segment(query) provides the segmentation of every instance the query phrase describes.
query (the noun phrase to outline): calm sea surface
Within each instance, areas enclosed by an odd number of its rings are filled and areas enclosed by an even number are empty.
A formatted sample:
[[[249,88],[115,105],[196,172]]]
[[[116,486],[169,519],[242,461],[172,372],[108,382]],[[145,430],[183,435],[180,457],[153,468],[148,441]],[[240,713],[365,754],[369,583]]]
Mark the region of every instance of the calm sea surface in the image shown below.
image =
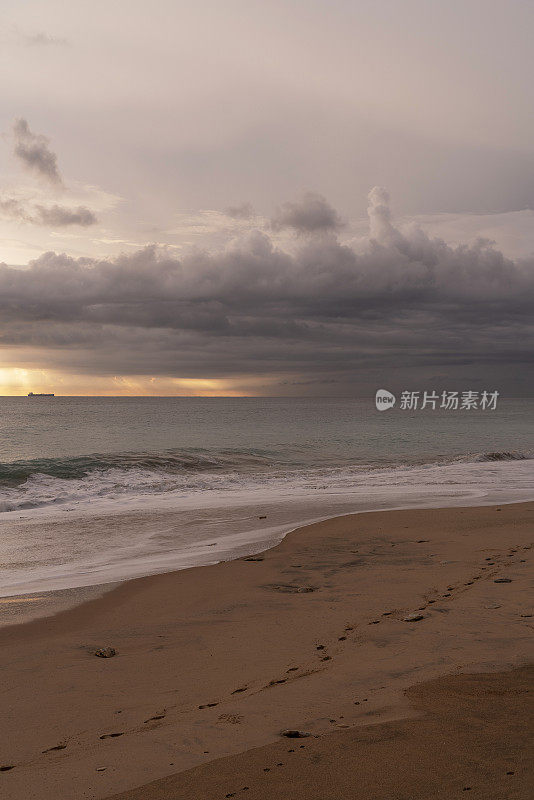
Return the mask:
[[[398,408],[378,413],[372,400],[219,398],[0,398],[0,594],[83,585],[228,558],[270,544],[298,522],[353,510],[424,505],[469,504],[534,499],[534,400],[500,399],[496,411],[404,411]]]

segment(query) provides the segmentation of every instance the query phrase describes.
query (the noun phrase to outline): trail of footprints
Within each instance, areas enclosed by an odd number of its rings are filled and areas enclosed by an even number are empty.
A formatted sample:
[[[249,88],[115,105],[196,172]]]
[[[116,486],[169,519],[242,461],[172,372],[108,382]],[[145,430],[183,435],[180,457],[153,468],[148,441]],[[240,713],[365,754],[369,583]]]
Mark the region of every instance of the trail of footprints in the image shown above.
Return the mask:
[[[471,579],[462,583],[447,585],[447,591],[425,599],[425,603],[411,613],[406,614],[398,611],[388,610],[381,613],[380,617],[408,621],[418,621],[424,619],[424,615],[416,613],[425,610],[439,600],[450,601],[456,595],[468,590],[477,580],[493,578],[495,583],[511,583],[509,578],[494,578],[498,573],[500,568],[513,562],[507,561],[523,551],[530,551],[533,544],[509,548],[508,552],[500,556],[496,555],[485,557],[478,574],[473,575]],[[285,683],[291,680],[305,677],[319,671],[319,668],[306,669],[299,666],[291,666],[286,671],[286,677],[278,677],[251,693],[251,686],[246,685],[236,688],[228,695],[231,697],[249,692],[249,696]],[[320,662],[330,662],[333,657],[327,653],[328,645],[320,643],[315,647]],[[101,740],[118,738],[128,733],[138,732],[143,728],[135,728],[129,731],[120,731],[108,732],[98,735]],[[342,643],[350,639],[350,635],[356,628],[352,625],[347,625],[341,635],[337,637],[337,642]],[[67,749],[67,744],[63,742],[44,749],[42,755]],[[143,725],[163,720],[166,716],[165,712],[156,714],[143,721]],[[199,710],[214,708],[224,701],[215,701],[198,705]],[[0,765],[0,772],[8,772],[15,768],[16,764]],[[368,621],[367,625],[377,625],[385,620],[379,618]],[[366,702],[367,697],[360,701],[354,701],[355,705]],[[519,558],[518,563],[524,563],[527,559]],[[235,796],[235,792],[226,795],[227,798]],[[429,540],[417,540],[418,544]],[[529,613],[520,616],[531,617]],[[243,792],[250,787],[242,787]],[[294,748],[287,751],[292,754]],[[301,750],[306,745],[300,745]],[[265,773],[271,769],[265,768]],[[278,766],[284,766],[281,762]]]
[[[481,579],[490,579],[499,572],[498,567],[511,563],[506,561],[522,551],[531,550],[532,544],[512,548],[503,556],[494,555],[484,558],[485,563],[480,568],[480,572],[464,583],[452,584],[447,586],[447,591],[426,599],[425,605],[419,606],[417,611],[422,611],[434,604],[438,600],[445,600],[454,599],[455,594],[464,592],[477,581]],[[398,611],[385,611],[380,615],[385,618],[392,617],[396,619],[407,619],[410,615],[402,616]],[[242,792],[248,791],[250,787],[244,786],[224,794],[225,799],[235,797]],[[355,626],[347,625],[342,635],[337,638],[337,642],[343,642],[347,640],[347,634],[355,630]],[[327,648],[327,644],[318,644],[315,650],[322,654]],[[369,620],[368,625],[380,625],[381,619]],[[350,727],[346,725],[339,725],[337,719],[331,719],[329,723],[336,724],[340,727]],[[493,579],[498,583],[511,581],[507,578]],[[354,701],[354,705],[359,705],[363,702],[367,702],[368,698]],[[269,686],[285,682],[285,680],[270,681]],[[263,767],[263,773],[269,773],[274,767]],[[515,775],[515,771],[509,769],[505,775],[510,776]],[[330,660],[332,656],[322,655],[321,660]],[[470,791],[473,786],[465,786],[462,791]],[[284,767],[284,762],[277,762],[276,767]],[[290,748],[287,753],[296,753],[295,748]],[[289,671],[299,670],[299,667],[291,667]],[[519,558],[519,563],[525,563],[526,559]],[[420,620],[425,618],[421,615],[417,615],[413,612]],[[299,745],[300,749],[305,749],[307,745]],[[418,540],[419,544],[429,540]],[[488,568],[497,567],[494,571]],[[531,616],[529,613],[521,616]],[[344,719],[341,715],[338,719]],[[309,760],[313,763],[313,759]]]

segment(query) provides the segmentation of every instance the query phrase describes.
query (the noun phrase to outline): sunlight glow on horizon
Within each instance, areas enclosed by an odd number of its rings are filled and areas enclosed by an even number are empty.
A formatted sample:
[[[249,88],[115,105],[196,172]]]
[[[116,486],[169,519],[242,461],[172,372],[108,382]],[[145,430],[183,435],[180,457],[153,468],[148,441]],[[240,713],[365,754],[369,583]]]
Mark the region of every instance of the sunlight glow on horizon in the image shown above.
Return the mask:
[[[29,392],[40,393],[53,393],[59,396],[144,396],[239,397],[256,396],[261,393],[251,388],[251,383],[259,385],[260,379],[246,378],[247,387],[238,386],[238,379],[175,378],[164,376],[100,376],[63,373],[57,371],[15,367],[0,367],[0,396],[26,396]],[[261,384],[265,386],[265,381],[261,378]]]

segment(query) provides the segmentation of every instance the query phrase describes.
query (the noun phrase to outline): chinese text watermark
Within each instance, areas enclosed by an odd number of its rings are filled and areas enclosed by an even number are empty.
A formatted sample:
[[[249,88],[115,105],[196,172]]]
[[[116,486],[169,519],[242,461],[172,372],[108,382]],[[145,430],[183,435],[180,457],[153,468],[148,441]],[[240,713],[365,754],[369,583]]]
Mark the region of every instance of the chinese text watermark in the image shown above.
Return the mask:
[[[421,410],[428,409],[432,410],[441,409],[449,411],[466,410],[479,410],[488,411],[496,410],[499,391],[445,391],[439,392],[434,391],[402,391],[400,396],[399,405],[399,410]],[[397,398],[390,392],[383,389],[378,389],[375,396],[375,404],[377,409],[381,411],[393,408]]]

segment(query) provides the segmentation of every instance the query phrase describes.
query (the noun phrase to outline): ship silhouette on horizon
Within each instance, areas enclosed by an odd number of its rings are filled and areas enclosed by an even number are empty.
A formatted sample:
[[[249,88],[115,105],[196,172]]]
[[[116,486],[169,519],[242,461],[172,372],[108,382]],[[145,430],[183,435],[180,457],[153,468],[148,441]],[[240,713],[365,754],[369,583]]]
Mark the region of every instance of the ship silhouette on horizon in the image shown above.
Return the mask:
[[[53,393],[39,393],[29,392],[27,396],[30,397],[53,397],[56,395]]]

